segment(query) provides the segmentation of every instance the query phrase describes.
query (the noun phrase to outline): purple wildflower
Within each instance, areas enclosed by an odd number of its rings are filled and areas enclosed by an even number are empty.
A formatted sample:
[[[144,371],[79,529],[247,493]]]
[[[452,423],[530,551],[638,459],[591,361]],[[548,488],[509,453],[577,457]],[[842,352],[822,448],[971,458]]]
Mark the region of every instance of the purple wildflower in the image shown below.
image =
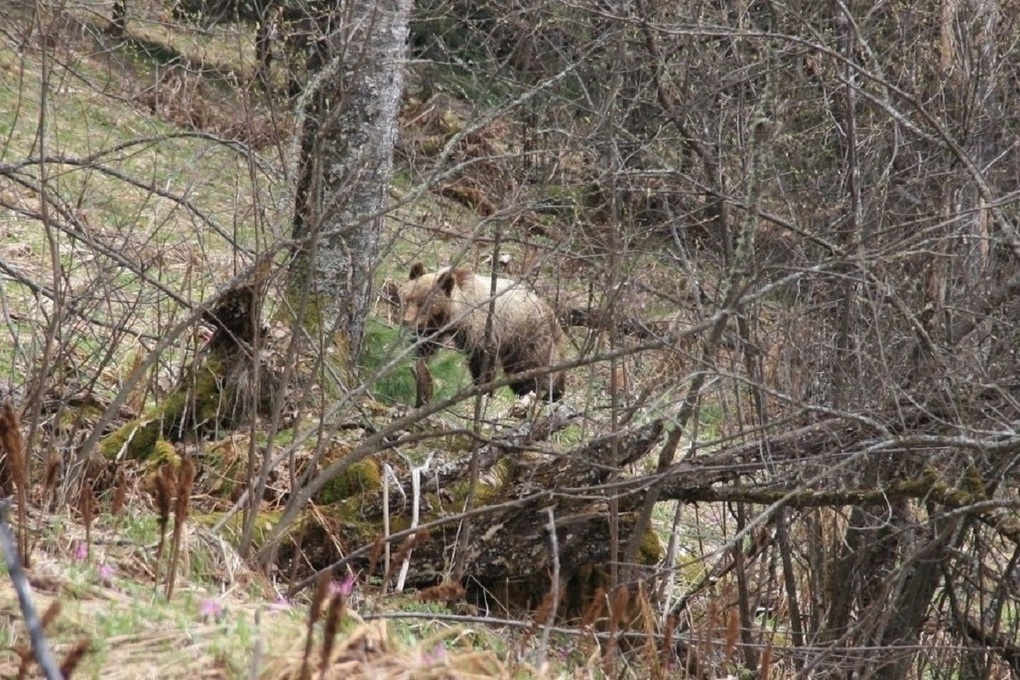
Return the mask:
[[[291,605],[287,599],[282,596],[280,596],[275,602],[269,605],[269,609],[273,611],[286,611],[290,609]]]
[[[354,574],[350,574],[340,582],[332,581],[329,586],[329,592],[330,596],[339,594],[346,598],[348,598],[353,592],[356,581],[356,577]]]
[[[73,543],[73,559],[80,562],[86,560],[88,555],[88,550],[86,545],[83,542],[77,541]]]
[[[443,663],[446,659],[446,652],[445,648],[442,644],[438,644],[430,651],[424,652],[422,655],[422,661],[426,664],[430,665]]]
[[[115,574],[115,571],[114,567],[105,563],[99,566],[97,571],[100,582],[107,586],[111,585]]]
[[[223,615],[224,609],[220,601],[214,598],[205,598],[200,602],[199,609],[199,613],[203,620],[218,619]]]

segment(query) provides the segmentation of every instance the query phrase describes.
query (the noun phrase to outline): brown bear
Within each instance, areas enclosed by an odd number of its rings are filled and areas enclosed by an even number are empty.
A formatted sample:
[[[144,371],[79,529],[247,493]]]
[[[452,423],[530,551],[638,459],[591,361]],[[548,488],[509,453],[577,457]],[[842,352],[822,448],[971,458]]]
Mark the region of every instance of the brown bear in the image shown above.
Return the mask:
[[[468,356],[469,367],[476,385],[493,380],[497,367],[501,367],[511,381],[510,386],[520,397],[533,391],[553,401],[559,400],[564,393],[565,376],[562,370],[514,381],[514,375],[535,369],[553,366],[560,362],[563,332],[551,307],[530,288],[509,279],[496,279],[495,303],[492,308],[491,277],[463,269],[449,267],[427,273],[420,262],[411,267],[409,280],[400,286],[392,285],[388,288],[389,297],[402,307],[402,324],[416,331],[419,357],[429,358],[447,339]],[[486,343],[486,328],[490,306],[493,310],[488,349]]]

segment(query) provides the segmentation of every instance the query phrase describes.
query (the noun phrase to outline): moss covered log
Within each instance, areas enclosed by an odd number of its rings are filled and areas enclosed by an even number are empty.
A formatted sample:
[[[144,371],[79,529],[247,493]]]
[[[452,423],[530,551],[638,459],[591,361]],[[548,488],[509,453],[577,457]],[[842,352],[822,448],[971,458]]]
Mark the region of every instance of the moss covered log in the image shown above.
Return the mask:
[[[431,586],[448,578],[455,549],[462,550],[467,591],[479,601],[496,594],[503,606],[526,608],[537,606],[548,591],[553,567],[552,544],[548,530],[548,507],[553,509],[562,591],[572,593],[568,600],[589,603],[591,594],[607,585],[611,522],[606,499],[595,496],[568,496],[551,493],[555,488],[596,486],[629,461],[644,455],[661,434],[662,424],[657,422],[592,442],[558,457],[523,453],[529,444],[566,426],[570,420],[553,415],[549,419],[525,423],[474,452],[483,472],[475,482],[473,506],[476,510],[470,541],[455,548],[463,528],[459,516],[468,505],[470,454],[423,473],[419,499],[411,493],[410,475],[402,458],[363,459],[348,466],[315,499],[318,504],[289,538],[289,543],[302,546],[300,557],[323,569],[345,557],[360,571],[376,570],[371,576],[379,577],[400,566],[382,564],[377,542],[384,537],[383,466],[387,461],[397,472],[398,482],[390,482],[388,511],[390,535],[409,529],[414,504],[418,502],[419,524],[433,527],[415,543],[406,584],[413,587]],[[663,546],[653,529],[643,538],[640,563],[652,566],[662,560]],[[624,535],[633,528],[631,516],[621,516],[620,532]],[[326,457],[337,461],[350,452],[340,445]],[[280,564],[285,572],[295,565]],[[567,616],[580,613],[565,609]]]
[[[138,459],[147,460],[157,454],[157,443],[163,440],[175,442],[203,436],[210,432],[232,429],[249,420],[257,412],[266,411],[279,384],[279,377],[263,360],[257,349],[259,338],[266,334],[259,324],[260,290],[256,283],[244,282],[220,296],[217,305],[204,313],[203,320],[215,328],[212,337],[190,366],[185,369],[175,389],[142,417],[126,423],[102,441],[99,449],[106,460]],[[258,393],[251,389],[258,384]]]

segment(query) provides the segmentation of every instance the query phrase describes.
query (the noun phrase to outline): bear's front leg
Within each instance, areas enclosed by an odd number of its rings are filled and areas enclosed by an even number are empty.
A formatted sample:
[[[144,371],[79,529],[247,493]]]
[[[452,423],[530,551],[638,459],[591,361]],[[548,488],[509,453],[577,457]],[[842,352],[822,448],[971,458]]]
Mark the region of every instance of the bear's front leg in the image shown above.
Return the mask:
[[[431,335],[418,335],[414,347],[414,356],[419,359],[426,361],[430,360],[435,353],[443,347],[441,338],[433,334]]]
[[[418,358],[412,370],[412,373],[415,379],[416,393],[416,408],[419,408],[432,400],[433,394],[433,382],[426,358]]]
[[[470,353],[469,358],[469,368],[475,384],[479,385],[493,381],[495,374],[495,359],[488,353],[481,351],[475,351]]]

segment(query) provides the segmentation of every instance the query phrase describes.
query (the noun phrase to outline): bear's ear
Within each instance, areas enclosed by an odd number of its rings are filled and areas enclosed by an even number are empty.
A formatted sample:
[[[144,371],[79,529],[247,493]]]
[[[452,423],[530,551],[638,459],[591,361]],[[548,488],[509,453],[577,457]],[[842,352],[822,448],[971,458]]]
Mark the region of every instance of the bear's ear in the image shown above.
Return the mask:
[[[383,297],[391,304],[399,305],[400,303],[399,288],[395,282],[388,279],[383,283]]]
[[[420,278],[425,272],[425,267],[421,262],[417,262],[411,266],[409,280],[414,280]]]
[[[446,296],[450,296],[455,284],[455,277],[452,269],[448,269],[442,272],[437,279],[436,285]]]

